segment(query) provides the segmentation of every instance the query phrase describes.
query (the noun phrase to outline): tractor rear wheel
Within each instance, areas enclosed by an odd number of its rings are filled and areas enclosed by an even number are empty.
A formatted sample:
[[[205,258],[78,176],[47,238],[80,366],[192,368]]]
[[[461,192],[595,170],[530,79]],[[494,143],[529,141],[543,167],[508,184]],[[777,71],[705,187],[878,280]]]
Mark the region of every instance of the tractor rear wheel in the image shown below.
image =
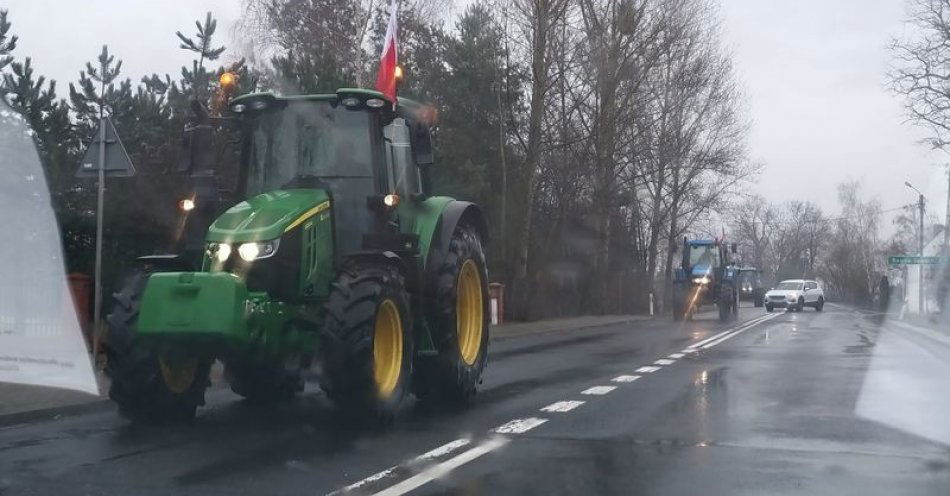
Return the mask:
[[[354,263],[344,267],[333,286],[326,306],[326,338],[321,348],[324,371],[321,386],[331,399],[340,407],[373,417],[384,422],[392,421],[409,390],[414,345],[409,300],[403,277],[396,268],[380,264]]]
[[[107,316],[108,332],[104,346],[107,359],[105,371],[111,380],[109,397],[118,404],[120,414],[135,422],[160,423],[190,420],[194,417],[197,407],[204,404],[204,392],[210,384],[209,378],[211,359],[180,349],[157,350],[144,346],[136,340],[135,328],[142,296],[149,277],[149,271],[138,271],[127,278],[121,290],[113,295],[114,302],[112,312]]]
[[[475,229],[468,225],[459,225],[455,230],[445,257],[433,272],[432,284],[435,300],[428,315],[433,339],[438,353],[435,357],[425,357],[419,361],[419,369],[414,382],[414,392],[422,399],[431,396],[458,404],[468,403],[474,397],[488,358],[490,308],[489,304],[486,263],[481,241]]]

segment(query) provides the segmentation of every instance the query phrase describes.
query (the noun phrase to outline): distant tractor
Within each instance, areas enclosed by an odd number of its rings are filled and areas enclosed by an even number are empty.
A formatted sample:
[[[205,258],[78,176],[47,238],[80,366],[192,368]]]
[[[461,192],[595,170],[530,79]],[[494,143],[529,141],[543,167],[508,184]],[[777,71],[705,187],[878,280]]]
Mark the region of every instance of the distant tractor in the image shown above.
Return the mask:
[[[142,266],[115,295],[106,344],[112,398],[122,414],[136,421],[171,421],[192,418],[203,401],[212,362],[221,360],[232,391],[256,403],[288,400],[302,390],[304,374],[313,366],[324,392],[341,407],[376,418],[391,419],[407,394],[465,403],[473,397],[488,357],[489,325],[488,277],[484,251],[489,229],[478,205],[431,194],[428,178],[434,163],[430,137],[432,110],[401,97],[396,105],[374,90],[340,89],[336,93],[286,97],[253,93],[230,100],[223,118],[238,137],[237,204],[216,210],[208,222],[193,224],[190,230],[203,229],[200,252],[193,258],[183,254],[143,257]],[[191,160],[209,160],[203,150],[209,126],[197,125],[185,135]],[[202,212],[200,193],[185,209]]]
[[[739,282],[738,284],[740,301],[752,301],[755,307],[762,307],[764,303],[764,296],[766,291],[761,282],[761,271],[754,267],[741,267],[737,269],[739,273]]]
[[[735,253],[736,249],[735,243],[728,247],[722,240],[690,240],[684,237],[681,264],[676,270],[674,276],[672,302],[674,320],[692,319],[699,306],[710,304],[717,305],[721,322],[737,319],[739,295],[738,278],[739,272],[730,260],[730,255]]]

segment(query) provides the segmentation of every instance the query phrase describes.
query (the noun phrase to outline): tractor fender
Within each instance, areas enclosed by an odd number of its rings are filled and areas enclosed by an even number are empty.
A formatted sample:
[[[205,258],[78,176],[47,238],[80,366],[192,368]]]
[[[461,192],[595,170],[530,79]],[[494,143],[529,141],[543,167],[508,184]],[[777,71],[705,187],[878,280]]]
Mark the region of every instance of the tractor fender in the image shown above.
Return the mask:
[[[438,223],[427,258],[426,267],[439,266],[434,262],[442,260],[449,246],[455,229],[461,223],[473,226],[484,244],[488,244],[490,240],[486,221],[481,208],[476,204],[464,201],[450,201],[443,210]]]

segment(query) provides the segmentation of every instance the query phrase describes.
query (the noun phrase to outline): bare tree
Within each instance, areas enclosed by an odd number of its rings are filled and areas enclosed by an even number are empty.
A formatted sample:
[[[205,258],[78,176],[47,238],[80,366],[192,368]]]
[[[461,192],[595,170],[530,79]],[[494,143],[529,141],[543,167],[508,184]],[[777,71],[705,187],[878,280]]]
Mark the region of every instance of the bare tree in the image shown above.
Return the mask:
[[[889,45],[894,61],[888,78],[893,91],[904,96],[905,110],[912,121],[928,129],[932,133],[929,140],[934,148],[943,148],[950,144],[950,63],[950,0],[909,0],[909,16],[908,23],[919,36],[908,39],[893,39]]]

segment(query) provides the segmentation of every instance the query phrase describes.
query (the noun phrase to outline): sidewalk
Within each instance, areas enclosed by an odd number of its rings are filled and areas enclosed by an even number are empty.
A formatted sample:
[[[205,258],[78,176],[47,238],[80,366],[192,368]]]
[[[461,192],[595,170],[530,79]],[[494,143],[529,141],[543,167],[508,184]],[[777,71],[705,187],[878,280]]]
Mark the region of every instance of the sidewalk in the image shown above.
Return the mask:
[[[0,383],[0,427],[41,420],[55,419],[65,415],[74,415],[113,408],[107,394],[110,380],[99,370],[97,377],[100,393],[98,397],[83,393],[53,388],[5,383]],[[492,339],[507,339],[534,334],[583,329],[646,320],[650,320],[649,316],[621,315],[610,315],[606,316],[589,316],[505,324],[491,327]],[[223,371],[219,362],[212,369],[212,389],[224,386]]]

